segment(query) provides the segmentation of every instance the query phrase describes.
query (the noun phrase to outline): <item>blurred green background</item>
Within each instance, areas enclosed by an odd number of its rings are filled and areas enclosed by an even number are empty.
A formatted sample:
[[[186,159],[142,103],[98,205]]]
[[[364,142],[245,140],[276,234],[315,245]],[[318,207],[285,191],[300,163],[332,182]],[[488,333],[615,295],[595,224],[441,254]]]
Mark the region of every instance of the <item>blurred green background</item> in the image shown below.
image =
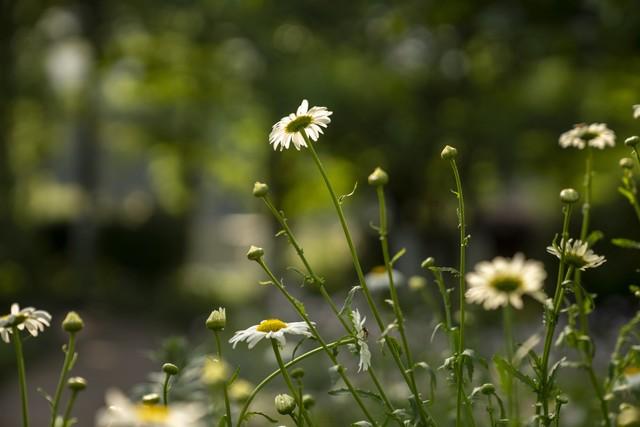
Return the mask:
[[[357,181],[360,185],[346,207],[366,267],[381,263],[376,236],[368,225],[377,215],[374,192],[366,186],[366,177],[377,165],[387,169],[393,246],[410,250],[398,265],[407,276],[419,272],[419,261],[429,255],[450,266],[456,262],[456,219],[451,174],[438,154],[445,143],[457,146],[467,199],[471,262],[520,251],[554,265],[544,249],[559,228],[558,192],[562,187],[581,186],[584,152],[559,149],[557,137],[577,122],[605,122],[618,133],[618,147],[597,153],[593,226],[607,236],[597,247],[610,261],[587,278],[588,287],[602,296],[620,294],[636,279],[637,255],[608,244],[610,237],[640,238],[632,211],[615,191],[619,179],[618,158],[629,154],[621,142],[640,128],[632,119],[631,105],[640,102],[640,3],[634,0],[531,1],[226,1],[220,0],[0,1],[0,308],[17,301],[59,313],[71,307],[108,318],[113,315],[160,324],[151,336],[198,329],[210,309],[224,304],[237,327],[245,327],[281,306],[280,299],[264,303],[267,289],[256,284],[264,277],[243,256],[250,244],[264,246],[269,260],[293,286],[299,279],[283,267],[297,264],[264,206],[250,195],[254,180],[268,182],[278,205],[286,211],[310,259],[339,298],[355,283],[351,263],[329,200],[307,152],[273,152],[267,139],[272,123],[295,109],[303,98],[334,111],[332,124],[317,146],[339,193],[348,193]],[[12,355],[3,346],[0,355],[6,366]]]

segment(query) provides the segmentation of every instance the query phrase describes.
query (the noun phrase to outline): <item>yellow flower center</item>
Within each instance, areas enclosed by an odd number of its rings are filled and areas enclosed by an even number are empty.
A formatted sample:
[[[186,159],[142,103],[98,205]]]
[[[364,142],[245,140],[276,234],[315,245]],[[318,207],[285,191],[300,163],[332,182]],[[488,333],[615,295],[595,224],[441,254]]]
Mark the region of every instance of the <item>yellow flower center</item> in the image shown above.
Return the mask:
[[[276,332],[282,329],[287,327],[286,323],[278,319],[268,319],[260,322],[256,330],[264,333],[271,332]]]
[[[303,115],[297,117],[287,124],[286,129],[285,127],[286,132],[290,133],[294,133],[299,132],[305,129],[312,121],[312,117],[308,115]]]
[[[386,273],[386,267],[384,266],[377,266],[372,268],[371,273],[380,274]]]
[[[498,275],[490,282],[490,286],[500,292],[509,293],[513,292],[521,288],[523,284],[521,277],[514,275]]]
[[[167,407],[159,405],[148,405],[140,404],[136,406],[135,410],[138,421],[149,423],[153,423],[164,422],[168,420],[170,411]]]

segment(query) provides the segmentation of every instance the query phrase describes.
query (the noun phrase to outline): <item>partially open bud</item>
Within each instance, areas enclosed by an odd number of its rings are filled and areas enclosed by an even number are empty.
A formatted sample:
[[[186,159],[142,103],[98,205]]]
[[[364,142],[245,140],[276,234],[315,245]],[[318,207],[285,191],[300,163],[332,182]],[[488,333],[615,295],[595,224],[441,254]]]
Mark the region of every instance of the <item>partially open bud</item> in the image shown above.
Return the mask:
[[[264,255],[264,251],[262,248],[255,246],[252,245],[247,253],[247,258],[250,260],[256,261],[260,260],[263,256]]]
[[[83,329],[84,323],[80,316],[74,311],[70,311],[66,316],[62,323],[63,330],[69,333],[76,333]]]
[[[409,288],[413,291],[419,291],[425,288],[427,283],[426,279],[424,277],[415,275],[411,276],[408,280],[408,284]]]
[[[560,198],[563,203],[572,204],[578,201],[579,199],[579,193],[575,190],[571,188],[569,188],[561,190],[560,194]]]
[[[309,409],[315,405],[315,398],[310,394],[304,394],[302,398],[302,402],[305,409]]]
[[[421,267],[426,270],[434,266],[435,266],[435,259],[432,257],[428,257],[421,263]]]
[[[385,186],[388,182],[388,174],[384,170],[378,167],[368,176],[368,183],[373,186]]]
[[[253,195],[256,197],[260,198],[264,197],[268,194],[269,190],[269,188],[267,184],[260,182],[255,182],[253,189]]]
[[[619,160],[619,166],[624,169],[632,169],[634,166],[633,160],[631,158],[625,157]]]
[[[165,363],[162,367],[163,372],[169,375],[177,375],[179,371],[179,369],[175,364],[169,363]]]
[[[640,409],[632,405],[628,404],[620,404],[620,412],[617,418],[617,427],[640,427]]]
[[[142,402],[144,405],[151,406],[158,404],[160,401],[160,396],[156,393],[151,393],[144,395],[142,398]]]
[[[624,144],[629,147],[635,148],[640,142],[640,137],[636,136],[632,136],[630,137],[625,139]]]
[[[225,308],[221,307],[216,310],[213,310],[209,316],[206,321],[206,327],[213,331],[221,331],[225,329],[226,323],[226,312]]]
[[[457,149],[451,146],[447,145],[448,146],[445,146],[441,153],[441,158],[445,160],[452,160],[456,158],[458,154],[458,153]]]
[[[294,398],[287,394],[280,394],[275,397],[275,404],[277,412],[283,415],[287,415],[293,413],[296,407],[296,403]]]
[[[84,390],[87,386],[87,382],[84,378],[80,377],[72,377],[67,380],[67,385],[72,391],[77,392]]]

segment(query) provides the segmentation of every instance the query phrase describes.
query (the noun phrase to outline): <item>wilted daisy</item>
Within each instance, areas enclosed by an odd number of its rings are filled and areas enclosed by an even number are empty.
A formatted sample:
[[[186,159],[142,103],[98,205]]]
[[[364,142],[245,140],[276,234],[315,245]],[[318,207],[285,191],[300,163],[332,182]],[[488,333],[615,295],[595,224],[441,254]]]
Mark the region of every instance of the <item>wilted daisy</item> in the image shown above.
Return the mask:
[[[43,310],[37,310],[32,307],[27,307],[22,310],[16,302],[11,307],[9,314],[0,317],[0,336],[5,343],[10,343],[10,335],[14,326],[21,331],[25,329],[35,338],[39,332],[44,331],[45,326],[49,327],[52,318],[50,314]]]
[[[206,408],[196,403],[178,403],[167,406],[154,404],[134,403],[119,391],[115,390],[108,390],[106,396],[106,402],[107,406],[98,413],[96,420],[96,427],[204,427],[204,423],[200,421],[206,413]]]
[[[559,139],[560,146],[564,148],[571,147],[582,149],[588,146],[596,148],[603,149],[608,146],[615,147],[615,133],[602,123],[594,123],[592,124],[578,124],[574,126],[574,128],[562,134]]]
[[[358,353],[360,357],[358,367],[358,372],[363,371],[367,371],[370,365],[371,358],[371,354],[367,344],[368,332],[364,326],[367,317],[362,317],[357,309],[352,311],[350,317],[355,330],[355,334],[357,338],[357,343],[351,345],[351,348],[354,353]]]
[[[565,249],[565,257],[564,259],[567,264],[583,271],[589,268],[594,268],[599,266],[606,262],[605,257],[595,254],[589,247],[588,243],[580,240],[569,239],[566,244]],[[555,256],[560,260],[562,257],[563,240],[560,245],[554,244],[551,246],[547,247],[547,252]]]
[[[291,322],[287,323],[277,319],[268,319],[260,322],[260,324],[252,326],[244,330],[237,331],[229,341],[232,344],[234,349],[238,342],[246,341],[248,344],[248,348],[251,349],[260,341],[264,338],[277,340],[282,345],[286,345],[285,333],[295,335],[311,336],[307,322]]]
[[[365,281],[370,291],[377,291],[387,289],[389,288],[389,277],[385,266],[376,266],[368,272],[365,276]],[[392,274],[395,286],[399,286],[403,284],[405,279],[404,275],[400,272],[392,268]]]
[[[637,105],[633,105],[633,115],[634,119],[636,119],[640,118],[640,104],[635,104]]]
[[[467,300],[472,303],[482,304],[485,309],[493,309],[510,304],[516,308],[522,308],[522,295],[527,294],[541,301],[546,297],[542,291],[543,284],[546,274],[541,262],[530,260],[525,260],[524,254],[518,253],[511,259],[497,257],[491,262],[484,261],[477,264],[474,271],[467,274],[466,279],[470,286],[465,295]]]
[[[331,121],[329,116],[333,113],[325,107],[315,107],[308,108],[308,102],[305,98],[301,103],[296,112],[282,118],[273,127],[268,139],[275,151],[280,145],[280,150],[287,149],[292,141],[297,150],[307,146],[305,139],[302,133],[315,142],[323,132],[322,128],[326,128]]]

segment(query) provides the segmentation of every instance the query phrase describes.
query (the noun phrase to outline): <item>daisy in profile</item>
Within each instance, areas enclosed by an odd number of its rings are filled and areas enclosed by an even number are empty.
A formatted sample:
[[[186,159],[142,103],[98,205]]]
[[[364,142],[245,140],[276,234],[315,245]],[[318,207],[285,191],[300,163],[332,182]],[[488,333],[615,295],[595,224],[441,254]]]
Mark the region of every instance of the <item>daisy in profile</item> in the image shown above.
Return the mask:
[[[477,264],[474,271],[467,274],[465,278],[470,287],[465,294],[467,301],[471,303],[482,304],[485,309],[490,310],[509,304],[518,309],[522,308],[522,295],[527,294],[540,301],[544,300],[545,296],[542,290],[546,274],[542,264],[538,261],[526,260],[523,254],[518,253],[511,259],[497,257],[491,262],[485,261]]]
[[[330,121],[331,112],[325,107],[320,107],[314,106],[310,108],[306,99],[301,103],[296,112],[282,118],[277,123],[273,125],[272,130],[269,136],[269,141],[276,151],[279,146],[281,151],[289,148],[291,141],[295,147],[298,151],[302,147],[307,147],[306,138],[316,141],[323,132],[322,128],[326,128]]]
[[[202,427],[206,425],[201,420],[206,413],[206,408],[197,403],[179,403],[166,406],[157,404],[134,403],[118,390],[108,390],[105,398],[107,406],[97,413],[96,427]]]
[[[355,330],[355,334],[357,338],[357,344],[351,344],[353,352],[359,354],[360,357],[358,367],[358,372],[367,371],[369,368],[371,360],[371,354],[367,344],[368,332],[364,326],[367,317],[362,317],[357,309],[351,312],[351,320]]]
[[[285,334],[308,336],[312,335],[306,322],[284,322],[278,319],[268,319],[260,322],[258,325],[254,325],[244,330],[237,331],[229,341],[235,349],[237,343],[244,341],[248,342],[248,348],[251,349],[260,341],[264,338],[276,340],[283,347],[286,343]]]
[[[577,239],[568,239],[566,245],[564,245],[564,241],[561,241],[560,245],[554,244],[551,246],[547,247],[547,252],[555,256],[559,259],[562,259],[562,247],[565,246],[565,255],[564,259],[567,264],[583,271],[589,268],[594,268],[599,266],[606,262],[605,257],[595,254],[589,247],[588,243]]]
[[[587,146],[602,149],[606,148],[608,146],[615,147],[615,133],[602,123],[594,123],[592,124],[578,124],[574,126],[574,128],[562,134],[559,139],[560,146],[564,148],[571,147],[575,147],[579,149],[583,149]]]
[[[13,326],[20,331],[27,330],[31,336],[35,337],[47,327],[49,327],[52,318],[50,314],[43,310],[38,310],[32,307],[28,307],[21,309],[17,303],[13,303],[9,314],[0,317],[0,337],[5,342],[9,344]]]
[[[369,271],[365,276],[365,281],[370,291],[379,291],[389,289],[389,277],[385,266],[376,266]],[[392,275],[395,287],[403,285],[405,278],[403,274],[397,270],[392,269]]]

